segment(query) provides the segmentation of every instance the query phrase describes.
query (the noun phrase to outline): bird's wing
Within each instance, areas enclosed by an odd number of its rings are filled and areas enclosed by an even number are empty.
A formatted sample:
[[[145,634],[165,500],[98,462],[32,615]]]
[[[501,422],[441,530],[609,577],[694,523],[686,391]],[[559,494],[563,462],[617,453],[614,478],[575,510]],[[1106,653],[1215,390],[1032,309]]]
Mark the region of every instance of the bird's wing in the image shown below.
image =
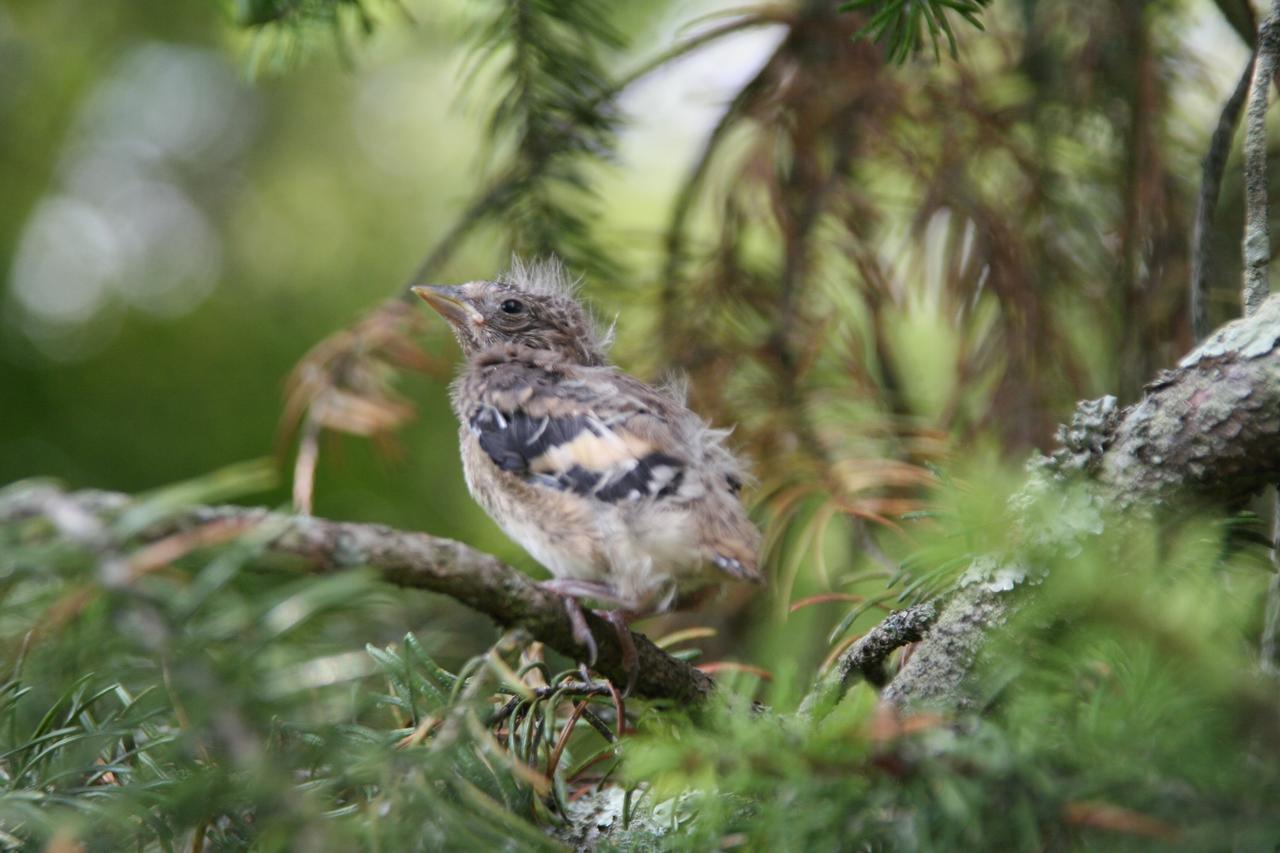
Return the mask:
[[[478,400],[467,414],[468,426],[482,449],[498,467],[536,485],[567,491],[608,504],[645,498],[666,499],[678,493],[690,461],[681,450],[667,416],[671,406],[649,387],[613,371],[592,371],[583,376],[556,374],[528,364],[509,363],[490,368],[479,391]]]
[[[554,489],[609,504],[646,500],[658,503],[685,503],[697,516],[704,559],[731,577],[759,583],[758,557],[759,531],[748,519],[736,494],[741,486],[732,457],[717,442],[697,418],[676,401],[629,376],[608,368],[562,369],[516,361],[488,364],[464,414],[479,447],[498,467],[536,486]]]

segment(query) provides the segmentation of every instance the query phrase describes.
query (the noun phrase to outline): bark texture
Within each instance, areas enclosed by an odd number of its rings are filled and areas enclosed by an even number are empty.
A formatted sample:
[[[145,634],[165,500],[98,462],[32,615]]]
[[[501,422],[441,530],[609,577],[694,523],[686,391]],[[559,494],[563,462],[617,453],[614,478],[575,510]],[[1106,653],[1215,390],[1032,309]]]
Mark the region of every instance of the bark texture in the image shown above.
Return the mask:
[[[1266,116],[1268,108],[1270,82],[1276,71],[1277,54],[1280,50],[1280,0],[1273,2],[1271,12],[1259,28],[1246,120],[1245,159],[1246,221],[1243,245],[1244,272],[1243,301],[1246,314],[1253,314],[1269,294],[1268,269],[1271,255],[1269,237],[1269,206],[1267,192]]]
[[[889,680],[883,665],[891,653],[902,646],[921,640],[938,615],[933,604],[926,603],[909,608],[894,612],[873,629],[853,643],[840,657],[836,664],[809,694],[800,708],[800,714],[816,717],[823,717],[840,701],[851,686],[861,679],[876,686],[882,686]]]
[[[1252,316],[1226,324],[1178,364],[1176,369],[1163,372],[1148,388],[1143,400],[1124,411],[1102,457],[1098,480],[1111,489],[1113,499],[1126,507],[1139,502],[1167,503],[1192,496],[1224,503],[1240,500],[1275,481],[1280,463],[1280,298],[1269,298]]]

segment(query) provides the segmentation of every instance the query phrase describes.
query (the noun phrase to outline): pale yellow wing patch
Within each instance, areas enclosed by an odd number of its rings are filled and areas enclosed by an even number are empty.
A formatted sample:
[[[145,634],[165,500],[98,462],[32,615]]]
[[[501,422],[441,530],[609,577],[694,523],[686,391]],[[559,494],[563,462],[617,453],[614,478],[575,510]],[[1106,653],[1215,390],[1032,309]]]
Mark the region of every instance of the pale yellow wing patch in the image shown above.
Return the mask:
[[[649,454],[654,449],[652,444],[627,431],[604,428],[599,435],[589,429],[582,430],[573,440],[552,447],[530,462],[530,470],[537,473],[555,473],[567,471],[576,466],[593,473],[602,473],[626,467]]]

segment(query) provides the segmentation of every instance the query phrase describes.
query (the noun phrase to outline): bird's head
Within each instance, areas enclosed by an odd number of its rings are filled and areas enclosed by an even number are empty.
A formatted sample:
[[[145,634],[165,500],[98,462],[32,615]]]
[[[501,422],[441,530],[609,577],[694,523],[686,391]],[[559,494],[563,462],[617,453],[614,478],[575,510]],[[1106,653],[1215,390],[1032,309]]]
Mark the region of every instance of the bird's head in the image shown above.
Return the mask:
[[[512,344],[556,352],[577,363],[594,365],[603,364],[609,336],[600,334],[592,317],[575,297],[574,288],[558,262],[524,265],[517,262],[508,274],[495,281],[473,281],[457,286],[416,286],[411,289],[448,321],[464,353],[470,355],[495,345]]]

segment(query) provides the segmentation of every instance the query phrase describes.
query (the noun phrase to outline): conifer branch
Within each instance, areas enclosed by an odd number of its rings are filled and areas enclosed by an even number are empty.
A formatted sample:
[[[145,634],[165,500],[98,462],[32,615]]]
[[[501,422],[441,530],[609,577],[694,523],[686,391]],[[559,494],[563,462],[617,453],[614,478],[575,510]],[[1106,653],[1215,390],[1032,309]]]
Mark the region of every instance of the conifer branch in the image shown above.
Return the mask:
[[[937,611],[933,604],[926,602],[891,614],[878,625],[851,645],[805,700],[800,709],[802,715],[821,717],[831,709],[860,678],[879,688],[889,680],[884,668],[885,661],[896,649],[921,640],[937,618]]]
[[[187,531],[234,523],[245,535],[254,529],[274,531],[264,553],[274,561],[320,575],[361,567],[374,568],[385,580],[400,586],[445,594],[505,626],[524,628],[536,639],[574,660],[584,660],[588,650],[577,645],[563,602],[527,576],[497,559],[455,541],[373,524],[341,522],[305,516],[288,516],[263,509],[238,506],[193,506],[149,527],[136,537],[143,543],[159,542]],[[102,557],[115,547],[104,536],[105,523],[127,511],[134,501],[121,493],[90,490],[69,493],[43,482],[14,488],[0,498],[0,525],[9,526],[37,520],[45,521],[44,536],[69,539]],[[711,678],[686,662],[670,656],[642,635],[632,633],[639,659],[635,694],[690,704],[704,700],[714,687]],[[585,616],[600,650],[594,669],[619,685],[628,681],[621,648],[613,625],[589,612]]]
[[[1144,399],[1120,413],[1104,403],[1082,404],[1077,424],[1060,450],[1042,466],[1049,477],[1083,473],[1094,479],[1099,495],[1118,508],[1146,505],[1170,506],[1183,499],[1234,502],[1280,479],[1280,336],[1280,298],[1269,299],[1252,317],[1227,324],[1173,369],[1156,377]],[[236,506],[191,507],[147,528],[138,538],[152,543],[212,524],[242,524],[276,531],[266,553],[319,575],[365,565],[391,583],[445,594],[505,626],[525,628],[532,636],[573,659],[585,657],[560,599],[496,558],[447,539],[370,524],[347,523]],[[1010,583],[974,584],[945,608],[902,672],[887,686],[886,697],[898,703],[950,694],[965,675],[984,634],[1007,614]],[[103,522],[121,515],[132,503],[126,495],[93,490],[68,493],[45,483],[11,489],[0,501],[0,524],[11,525],[38,518],[46,520],[45,536],[68,539],[93,552],[105,554],[116,546],[105,537]],[[706,674],[662,651],[642,635],[632,634],[639,653],[636,694],[696,705],[711,693],[714,684]],[[909,610],[891,617],[843,657],[837,668],[842,685],[871,671],[895,647],[918,637],[932,620],[925,610]],[[600,649],[596,669],[616,683],[626,679],[621,649],[610,623],[589,614],[588,621]],[[1023,571],[988,560],[984,574],[990,577]]]

